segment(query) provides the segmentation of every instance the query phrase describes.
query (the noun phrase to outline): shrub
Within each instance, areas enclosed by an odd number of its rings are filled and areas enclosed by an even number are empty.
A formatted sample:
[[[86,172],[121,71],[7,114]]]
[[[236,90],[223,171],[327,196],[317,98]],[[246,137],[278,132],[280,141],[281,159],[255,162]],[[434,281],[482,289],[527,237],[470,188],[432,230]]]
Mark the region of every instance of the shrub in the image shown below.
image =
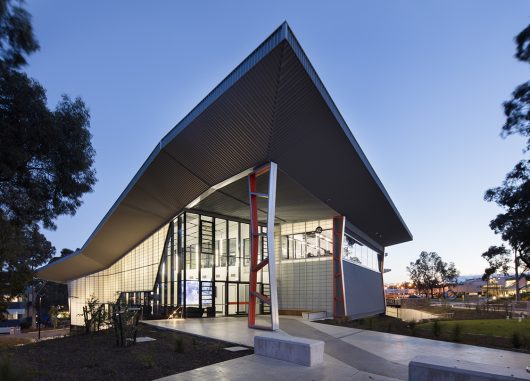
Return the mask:
[[[51,306],[48,313],[50,317],[51,323],[52,321],[53,328],[57,328],[58,324],[58,318],[59,310],[57,306]]]
[[[414,336],[416,335],[416,322],[414,321],[410,321],[412,322],[409,322],[408,326],[411,332],[411,335]]]
[[[184,341],[182,337],[181,338],[180,336],[175,339],[174,347],[174,351],[178,353],[184,353],[185,351]]]
[[[453,341],[458,342],[462,341],[461,340],[461,328],[460,324],[455,324],[453,328],[452,337],[453,335]]]
[[[387,332],[390,332],[388,333],[392,332],[393,327],[391,322],[389,322],[387,328]]]
[[[21,329],[27,329],[31,327],[32,322],[32,318],[30,317],[26,317],[20,320],[20,325]]]
[[[368,326],[371,331],[373,328],[373,318],[369,318],[368,321]]]
[[[156,364],[154,360],[154,357],[152,353],[146,352],[148,353],[144,353],[139,356],[140,362],[147,368],[153,368],[157,365]]]
[[[434,337],[439,337],[440,333],[440,325],[438,320],[434,320],[432,327],[433,329],[433,333]]]
[[[520,334],[518,332],[514,332],[512,336],[512,344],[514,348],[519,348],[522,346],[522,342]]]

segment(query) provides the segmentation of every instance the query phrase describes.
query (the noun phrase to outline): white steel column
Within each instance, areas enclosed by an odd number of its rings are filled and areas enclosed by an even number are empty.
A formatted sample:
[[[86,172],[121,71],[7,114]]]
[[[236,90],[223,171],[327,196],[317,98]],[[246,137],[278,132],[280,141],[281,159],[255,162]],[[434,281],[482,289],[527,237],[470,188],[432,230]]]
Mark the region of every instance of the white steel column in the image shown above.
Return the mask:
[[[276,185],[277,183],[277,164],[273,162],[270,163],[269,179],[268,202],[267,225],[267,246],[269,262],[269,280],[270,290],[272,330],[279,330],[279,318],[277,294],[276,260],[275,257],[275,240],[274,236],[275,222]]]

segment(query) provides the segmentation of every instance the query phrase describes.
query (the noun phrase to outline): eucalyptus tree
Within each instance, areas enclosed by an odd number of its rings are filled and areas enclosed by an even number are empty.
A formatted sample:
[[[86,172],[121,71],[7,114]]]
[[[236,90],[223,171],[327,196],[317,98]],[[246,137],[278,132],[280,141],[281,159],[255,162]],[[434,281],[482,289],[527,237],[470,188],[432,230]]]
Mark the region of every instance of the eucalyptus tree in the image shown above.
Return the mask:
[[[0,0],[0,266],[0,302],[23,292],[25,284],[31,280],[37,267],[48,262],[55,253],[55,249],[42,233],[41,228],[56,229],[55,221],[58,216],[66,214],[73,215],[81,204],[82,195],[92,190],[96,180],[93,166],[95,153],[91,143],[89,111],[80,98],[72,99],[64,94],[55,108],[49,109],[45,88],[22,71],[30,54],[38,50],[39,45],[32,28],[31,15],[24,9],[22,1]]]

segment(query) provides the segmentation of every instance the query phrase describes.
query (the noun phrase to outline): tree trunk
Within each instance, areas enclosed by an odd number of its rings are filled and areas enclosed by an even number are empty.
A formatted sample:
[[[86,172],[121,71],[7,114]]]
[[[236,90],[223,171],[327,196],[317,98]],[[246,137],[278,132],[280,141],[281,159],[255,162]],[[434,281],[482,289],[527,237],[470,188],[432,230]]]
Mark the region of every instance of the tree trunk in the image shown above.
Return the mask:
[[[520,296],[519,277],[519,258],[516,250],[515,265],[515,283],[516,297],[515,299],[517,302],[520,301]]]
[[[31,305],[29,309],[29,316],[31,317],[32,323],[32,328],[35,329],[37,328],[37,324],[36,320],[37,316],[36,309],[36,302],[37,296],[35,291],[35,287],[33,284],[31,287]]]

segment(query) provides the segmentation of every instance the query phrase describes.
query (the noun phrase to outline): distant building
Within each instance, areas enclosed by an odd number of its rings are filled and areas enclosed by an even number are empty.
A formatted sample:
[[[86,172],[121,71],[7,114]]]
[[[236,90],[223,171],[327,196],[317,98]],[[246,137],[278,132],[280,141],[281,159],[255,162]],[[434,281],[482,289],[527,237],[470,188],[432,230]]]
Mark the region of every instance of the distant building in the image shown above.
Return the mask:
[[[468,279],[463,282],[452,287],[452,291],[458,294],[476,295],[480,295],[482,292],[482,287],[487,283],[480,278],[478,279]]]
[[[500,275],[498,276],[494,276],[487,282],[480,278],[464,280],[466,281],[457,285],[452,288],[453,291],[460,294],[471,295],[484,295],[499,297],[507,297],[515,295],[516,291],[515,282],[515,277],[511,275],[505,276]],[[529,291],[530,283],[527,276],[523,275],[519,280],[519,285],[521,293],[525,293]]]
[[[10,299],[7,308],[7,313],[5,317],[8,320],[13,320],[22,319],[28,316],[27,303],[28,305],[26,296],[15,297]]]

